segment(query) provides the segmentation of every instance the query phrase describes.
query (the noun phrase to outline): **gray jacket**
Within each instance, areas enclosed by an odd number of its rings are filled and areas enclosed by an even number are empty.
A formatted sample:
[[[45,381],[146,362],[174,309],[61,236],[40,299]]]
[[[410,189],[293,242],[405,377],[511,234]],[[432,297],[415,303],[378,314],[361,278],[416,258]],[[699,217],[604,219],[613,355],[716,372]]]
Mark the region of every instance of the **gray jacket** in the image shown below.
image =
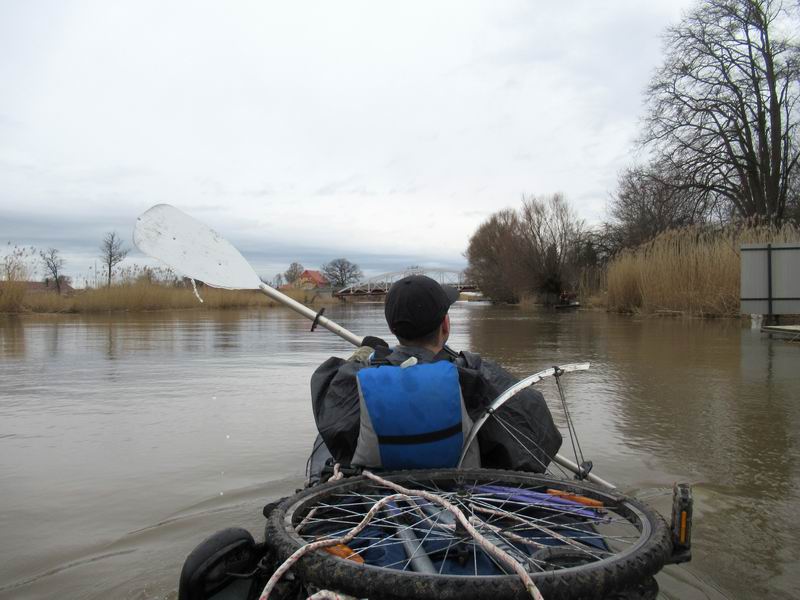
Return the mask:
[[[498,409],[495,418],[489,418],[478,433],[482,467],[542,472],[560,447],[562,439],[541,393],[528,387]],[[356,374],[361,368],[370,368],[364,363],[333,357],[325,361],[313,374],[311,380],[312,405],[318,431],[335,460],[344,465],[349,464],[355,451],[360,425],[359,402]],[[393,350],[375,352],[384,363],[399,365],[413,355],[420,362],[449,360],[457,365],[463,398],[470,417],[475,421],[500,393],[518,381],[502,367],[475,354],[462,351],[457,357],[445,350],[436,355],[424,348],[397,345]]]

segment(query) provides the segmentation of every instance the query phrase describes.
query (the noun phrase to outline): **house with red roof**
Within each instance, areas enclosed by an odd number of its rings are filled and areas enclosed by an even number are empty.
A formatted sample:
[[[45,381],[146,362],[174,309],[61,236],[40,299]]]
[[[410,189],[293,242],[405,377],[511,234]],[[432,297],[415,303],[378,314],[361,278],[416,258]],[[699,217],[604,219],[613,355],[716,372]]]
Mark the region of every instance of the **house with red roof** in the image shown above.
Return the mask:
[[[305,269],[300,275],[298,279],[295,283],[295,286],[305,289],[325,288],[330,287],[330,283],[320,271]]]

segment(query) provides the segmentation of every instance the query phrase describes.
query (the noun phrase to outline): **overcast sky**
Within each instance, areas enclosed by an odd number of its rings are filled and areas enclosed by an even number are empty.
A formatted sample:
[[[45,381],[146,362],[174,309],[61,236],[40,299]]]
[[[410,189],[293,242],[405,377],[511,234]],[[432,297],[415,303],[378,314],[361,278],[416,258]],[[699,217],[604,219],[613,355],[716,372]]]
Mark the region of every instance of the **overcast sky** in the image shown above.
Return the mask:
[[[62,249],[71,275],[85,275],[105,231],[117,230],[129,243],[136,216],[155,203],[170,202],[210,225],[239,247],[261,275],[272,276],[296,259],[311,268],[340,255],[359,263],[368,275],[401,268],[410,264],[462,269],[469,235],[494,210],[519,206],[521,194],[563,193],[587,223],[602,221],[619,170],[636,159],[633,142],[642,113],[642,91],[661,58],[661,32],[691,5],[690,0],[621,1],[349,2],[178,2],[88,2],[5,0],[0,5],[0,241]],[[127,262],[145,260],[134,251]]]

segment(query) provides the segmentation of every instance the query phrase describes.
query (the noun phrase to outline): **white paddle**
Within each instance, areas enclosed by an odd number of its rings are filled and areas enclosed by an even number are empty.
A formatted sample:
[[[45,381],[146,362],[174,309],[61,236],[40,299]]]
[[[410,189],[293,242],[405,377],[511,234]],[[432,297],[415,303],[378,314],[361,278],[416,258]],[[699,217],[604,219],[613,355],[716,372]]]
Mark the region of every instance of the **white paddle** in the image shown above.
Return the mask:
[[[269,297],[290,308],[301,315],[315,322],[356,346],[360,346],[363,339],[336,323],[262,282],[250,265],[238,250],[216,232],[173,206],[166,204],[159,204],[149,209],[138,218],[133,235],[134,244],[144,253],[160,260],[176,271],[194,280],[198,280],[212,287],[228,289],[248,289],[259,290]]]

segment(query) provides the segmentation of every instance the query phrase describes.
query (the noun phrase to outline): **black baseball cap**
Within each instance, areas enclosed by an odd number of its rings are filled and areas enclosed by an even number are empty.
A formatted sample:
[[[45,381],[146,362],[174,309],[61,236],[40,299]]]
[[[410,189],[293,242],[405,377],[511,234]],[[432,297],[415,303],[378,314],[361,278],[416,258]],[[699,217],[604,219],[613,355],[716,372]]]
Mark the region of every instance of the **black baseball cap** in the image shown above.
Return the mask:
[[[431,332],[442,323],[451,305],[460,297],[457,289],[449,286],[443,286],[429,277],[422,275],[411,275],[397,281],[390,288],[387,294],[385,304],[385,317],[392,333],[403,339],[414,340]]]

